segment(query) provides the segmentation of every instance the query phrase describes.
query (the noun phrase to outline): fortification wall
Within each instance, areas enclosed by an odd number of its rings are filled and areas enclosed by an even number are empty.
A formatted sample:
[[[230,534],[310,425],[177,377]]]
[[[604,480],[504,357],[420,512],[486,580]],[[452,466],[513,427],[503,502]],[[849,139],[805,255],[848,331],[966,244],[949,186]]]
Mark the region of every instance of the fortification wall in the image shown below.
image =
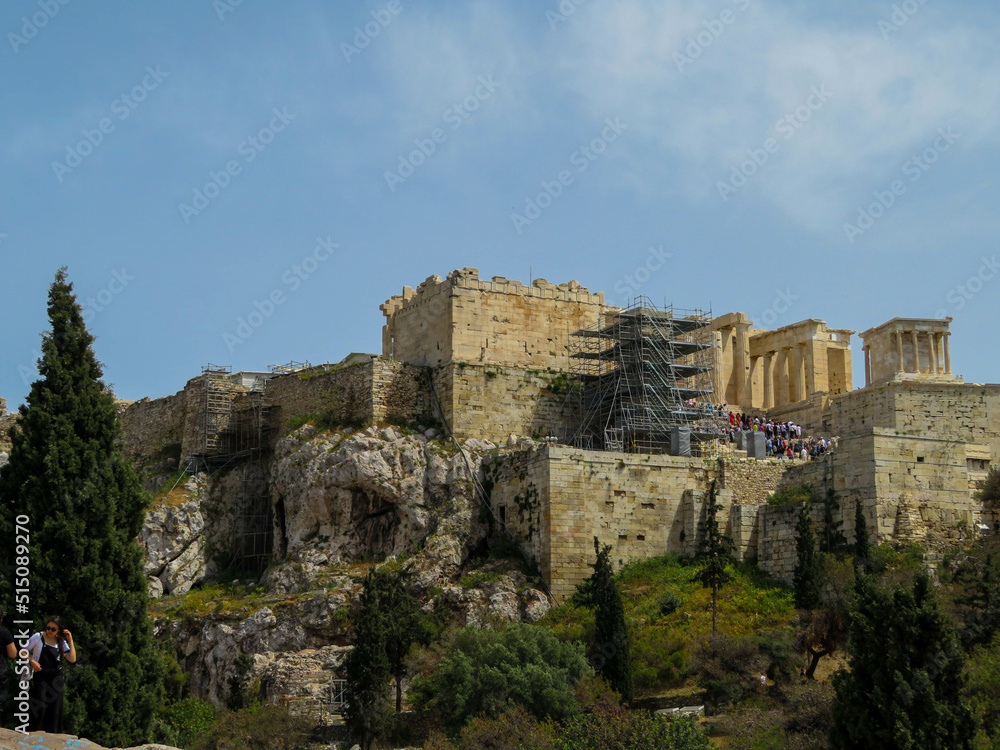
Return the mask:
[[[554,595],[561,600],[570,595],[589,574],[595,557],[593,539],[611,546],[614,566],[671,552],[695,552],[699,522],[703,521],[708,482],[718,477],[718,461],[580,450],[558,445],[544,445],[496,477],[491,499],[495,514],[506,516],[508,526],[520,534],[539,529],[542,537],[536,542],[521,536],[542,562],[542,571]],[[723,508],[718,518],[726,525],[733,494],[724,489],[717,494]]]
[[[843,437],[863,433],[874,428],[894,429],[895,425],[895,416],[894,412],[895,400],[892,390],[889,386],[869,387],[834,396],[831,400],[831,428],[834,435]]]
[[[578,397],[569,391],[565,376],[559,373],[491,365],[459,363],[439,367],[435,377],[435,386],[452,430],[461,438],[481,438],[502,444],[511,433],[520,436],[544,437],[553,435],[567,440],[578,419]]]
[[[741,459],[731,459],[723,461],[719,487],[732,491],[733,505],[760,505],[781,485],[790,465],[794,466],[798,461]]]
[[[278,376],[269,381],[266,391],[268,403],[272,404],[272,425],[282,432],[286,431],[290,419],[295,416],[326,414],[334,421],[345,424],[365,424],[373,421],[372,385],[373,361],[367,361],[333,369],[329,371],[309,371]]]
[[[785,581],[791,581],[797,560],[796,536],[795,529],[803,504],[797,503],[788,505],[773,507],[765,505],[759,508],[759,534],[757,540],[757,557],[759,567],[770,575]],[[809,514],[817,533],[822,528],[824,510],[821,504],[811,504]]]
[[[479,280],[478,269],[466,268],[452,273],[443,281],[438,275],[430,277],[414,291],[407,288],[381,306],[387,320],[383,333],[383,354],[408,363],[435,366],[452,362],[484,363],[524,368],[570,370],[570,335],[578,330],[596,325],[604,303],[603,293],[594,294],[574,281],[558,285],[537,278],[530,287],[496,275],[491,281]]]
[[[124,449],[127,456],[134,458],[152,456],[170,444],[183,445],[183,430],[187,405],[187,388],[174,395],[156,399],[145,398],[135,402],[126,408],[120,415],[124,434]]]
[[[1000,460],[1000,385],[952,384],[928,384],[916,382],[906,382],[888,387],[894,393],[895,417],[895,429],[902,433],[960,440],[964,442],[989,446],[993,463]]]

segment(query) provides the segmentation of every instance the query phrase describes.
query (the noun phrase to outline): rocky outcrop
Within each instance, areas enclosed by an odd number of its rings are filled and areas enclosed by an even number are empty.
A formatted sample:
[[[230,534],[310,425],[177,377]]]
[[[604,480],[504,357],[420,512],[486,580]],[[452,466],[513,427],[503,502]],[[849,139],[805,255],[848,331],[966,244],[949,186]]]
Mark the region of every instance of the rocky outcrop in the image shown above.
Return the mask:
[[[213,575],[215,568],[209,559],[202,502],[207,482],[204,477],[191,477],[147,513],[140,539],[146,551],[145,572],[149,579],[150,593],[155,598],[165,594],[184,594]],[[175,504],[172,500],[180,492],[180,501]]]
[[[172,641],[193,694],[223,706],[232,702],[236,690],[264,700],[296,704],[320,713],[329,708],[330,688],[349,645],[350,607],[369,563],[404,560],[413,574],[413,588],[429,611],[444,607],[462,624],[483,626],[540,619],[550,607],[546,595],[532,587],[522,573],[500,565],[460,579],[471,556],[484,554],[488,530],[475,483],[483,456],[497,447],[487,441],[469,440],[459,450],[432,431],[413,432],[386,426],[326,433],[308,425],[280,440],[268,471],[275,532],[275,564],[268,569],[257,588],[226,587],[198,614],[181,609],[157,620],[157,634]],[[165,502],[149,513],[142,537],[148,553],[147,573],[169,593],[183,592],[212,572],[205,550],[219,547],[232,533],[236,479],[226,474],[185,484],[186,495],[181,502]]]
[[[288,562],[312,568],[339,562],[384,560],[388,558],[413,557],[420,585],[427,587],[452,578],[473,548],[484,540],[488,526],[483,522],[473,479],[478,474],[482,455],[496,447],[487,441],[470,440],[463,443],[464,455],[449,444],[434,439],[435,432],[405,435],[393,427],[373,427],[357,432],[322,434],[308,425],[280,441],[271,470],[272,497],[280,536],[275,545],[277,553]],[[270,574],[267,585],[285,591],[288,577],[279,567]]]

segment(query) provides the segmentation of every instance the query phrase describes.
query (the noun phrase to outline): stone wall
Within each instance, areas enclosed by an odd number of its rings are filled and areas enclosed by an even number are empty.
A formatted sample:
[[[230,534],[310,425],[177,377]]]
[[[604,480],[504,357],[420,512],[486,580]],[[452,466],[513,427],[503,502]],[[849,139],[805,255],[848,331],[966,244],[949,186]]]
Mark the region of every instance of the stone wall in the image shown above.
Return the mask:
[[[719,487],[732,491],[733,505],[756,505],[766,502],[767,498],[775,492],[782,483],[789,466],[794,466],[798,461],[773,460],[737,459],[723,461]]]
[[[490,281],[480,280],[476,268],[453,271],[444,281],[438,276],[431,276],[414,291],[408,287],[381,306],[386,319],[383,335],[383,355],[412,364],[436,366],[453,362],[485,363],[527,368],[570,370],[570,335],[578,330],[596,325],[604,304],[603,292],[594,294],[574,281],[556,285],[537,278],[530,287],[497,275]]]
[[[760,507],[757,544],[757,554],[758,564],[761,569],[778,579],[791,582],[797,560],[796,537],[795,529],[803,503],[797,503],[788,505],[773,507],[765,505]],[[810,516],[818,535],[823,523],[824,506],[813,503],[810,508]]]
[[[345,424],[393,421],[404,423],[434,420],[432,407],[424,370],[376,357],[364,361],[328,370],[286,374],[272,378],[267,384],[266,399],[271,406],[269,423],[276,435],[284,434],[291,416],[333,412],[334,421]],[[184,390],[175,395],[153,400],[146,398],[129,405],[122,413],[126,454],[134,458],[151,456],[170,444],[180,444],[182,460],[205,451],[205,389],[203,376],[189,380]],[[245,407],[248,390],[240,385],[226,381],[223,387],[228,390],[235,411]]]
[[[595,556],[593,538],[612,547],[612,560],[616,567],[632,560],[649,558],[669,552],[695,552],[699,524],[703,519],[708,483],[719,476],[718,462],[658,455],[653,456],[581,450],[549,443],[511,463],[499,456],[490,464],[496,473],[490,500],[496,515],[507,517],[507,524],[539,559],[542,572],[555,598],[563,601],[590,573]],[[718,500],[723,507],[718,518],[726,527],[733,494],[728,490],[719,491]],[[542,532],[536,540],[534,530]]]
[[[869,387],[836,396],[831,399],[831,429],[834,435],[843,436],[859,434],[874,428],[887,428],[891,429],[895,427],[895,398],[892,386]]]
[[[466,363],[453,363],[436,369],[435,388],[451,429],[460,438],[481,438],[502,444],[510,434],[539,438],[553,435],[568,441],[578,418],[579,397],[567,389],[566,376],[556,372]]]
[[[11,449],[10,432],[20,415],[16,412],[11,414],[0,415],[0,453],[9,454]]]
[[[151,457],[166,446],[172,444],[183,445],[183,430],[187,405],[187,389],[172,396],[152,400],[147,398],[134,402],[122,412],[121,417],[124,434],[124,446],[126,454],[131,457]]]

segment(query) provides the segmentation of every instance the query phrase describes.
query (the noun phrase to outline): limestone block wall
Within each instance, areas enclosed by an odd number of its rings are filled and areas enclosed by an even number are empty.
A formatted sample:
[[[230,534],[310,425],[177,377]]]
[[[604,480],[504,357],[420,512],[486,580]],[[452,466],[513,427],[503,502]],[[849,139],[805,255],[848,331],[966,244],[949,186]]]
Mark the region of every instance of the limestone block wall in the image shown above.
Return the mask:
[[[182,391],[174,395],[153,400],[146,398],[135,402],[126,408],[120,415],[124,434],[124,446],[126,455],[133,457],[150,456],[162,449],[166,445],[182,443],[183,435],[184,416],[186,411],[187,391]]]
[[[552,568],[549,553],[550,537],[548,533],[551,511],[548,463],[545,451],[541,449],[506,451],[484,459],[483,466],[485,485],[490,491],[490,500],[494,515],[511,532],[520,540],[522,548],[539,566],[546,581],[551,581]]]
[[[275,426],[283,430],[291,416],[332,411],[337,421],[347,424],[352,423],[365,424],[391,420],[405,422],[433,422],[431,401],[424,369],[376,357],[369,360],[322,372],[293,373],[276,377],[267,384],[267,399],[275,408]]]
[[[495,513],[504,505],[509,527],[523,529],[537,522],[543,538],[531,548],[539,555],[542,572],[557,600],[568,597],[590,573],[594,557],[593,537],[612,547],[612,559],[616,567],[631,560],[648,558],[668,552],[693,551],[698,520],[702,519],[708,483],[718,477],[718,462],[667,456],[643,456],[622,453],[587,451],[552,444],[539,447],[532,456],[522,460],[512,478],[497,480],[490,497]],[[514,511],[517,501],[533,483],[538,495],[531,493],[531,509]],[[732,502],[731,493],[723,490],[718,498],[724,508],[719,517],[725,525]]]
[[[556,285],[539,278],[529,286],[497,276],[490,281],[480,280],[476,268],[453,271],[444,281],[438,276],[430,277],[414,291],[407,288],[381,306],[387,320],[383,334],[383,354],[407,363],[433,366],[459,361],[541,369],[569,370],[569,337],[574,331],[596,325],[604,304],[603,293],[594,294],[574,281]]]
[[[759,513],[759,533],[757,541],[758,564],[762,570],[775,577],[788,582],[792,580],[797,558],[795,527],[803,504],[797,503],[777,507],[761,506]],[[823,523],[823,507],[818,504],[811,504],[809,513],[818,535]]]
[[[892,388],[888,386],[870,387],[835,396],[831,400],[831,429],[834,436],[845,436],[859,434],[874,428],[895,428],[895,399]]]
[[[10,432],[17,420],[19,416],[17,412],[10,414],[6,414],[4,405],[4,410],[0,414],[0,453],[9,453],[11,449]]]
[[[778,460],[730,459],[722,462],[722,471],[718,488],[731,490],[734,505],[757,505],[763,503],[782,483],[789,466],[798,462]]]
[[[905,382],[889,388],[893,392],[896,418],[894,427],[902,433],[956,438],[970,443],[990,446],[992,462],[1000,461],[1000,385],[952,384],[923,384],[916,382]]]
[[[437,369],[435,376],[435,388],[451,428],[459,438],[483,438],[502,444],[511,433],[521,436],[545,437],[552,435],[568,441],[578,420],[578,397],[567,390],[565,376],[555,372],[481,364],[453,363]]]

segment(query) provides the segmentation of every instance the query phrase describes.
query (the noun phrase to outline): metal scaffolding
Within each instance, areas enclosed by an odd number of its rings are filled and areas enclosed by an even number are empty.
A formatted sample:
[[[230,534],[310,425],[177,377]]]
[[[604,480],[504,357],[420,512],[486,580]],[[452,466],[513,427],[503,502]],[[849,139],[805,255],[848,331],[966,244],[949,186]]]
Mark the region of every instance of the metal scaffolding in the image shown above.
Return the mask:
[[[646,297],[639,297],[630,308],[603,314],[596,326],[576,332],[571,338],[576,375],[582,380],[581,407],[582,421],[573,440],[578,447],[639,453],[668,453],[674,428],[690,428],[693,443],[718,438],[722,430],[722,419],[712,406],[715,402],[712,374],[715,368],[711,310],[656,307]]]
[[[263,571],[269,562],[273,546],[273,525],[270,498],[267,454],[271,451],[273,426],[270,418],[271,406],[267,398],[268,375],[258,375],[248,388],[234,382],[231,368],[209,364],[202,368],[205,392],[202,451],[191,457],[189,468],[192,472],[217,470],[232,465],[235,478],[234,520],[231,547],[234,565],[244,570]]]
[[[221,436],[228,429],[232,411],[231,367],[226,367],[209,364],[202,368],[202,375],[204,382],[204,398],[202,444],[203,449],[200,453],[206,455],[217,453],[219,449]]]

